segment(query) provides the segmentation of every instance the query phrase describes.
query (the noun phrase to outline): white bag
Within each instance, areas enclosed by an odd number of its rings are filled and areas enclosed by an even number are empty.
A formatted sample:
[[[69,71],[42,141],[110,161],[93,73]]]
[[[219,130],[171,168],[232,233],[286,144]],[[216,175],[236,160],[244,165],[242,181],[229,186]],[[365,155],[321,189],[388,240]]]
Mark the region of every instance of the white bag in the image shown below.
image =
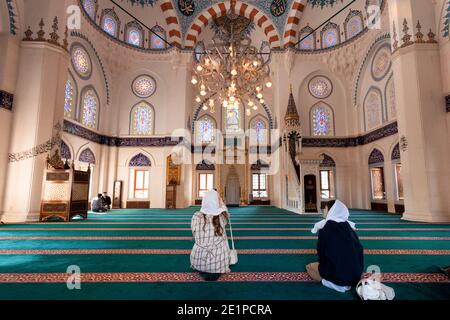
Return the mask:
[[[230,251],[230,265],[234,265],[238,263],[238,254],[236,249],[235,248],[234,240],[233,235],[231,222],[230,217],[230,213],[228,218],[229,222],[231,239],[232,244],[232,248]]]
[[[395,296],[394,289],[383,284],[373,279],[367,278],[360,281],[356,287],[356,291],[359,296],[362,300],[393,300]]]

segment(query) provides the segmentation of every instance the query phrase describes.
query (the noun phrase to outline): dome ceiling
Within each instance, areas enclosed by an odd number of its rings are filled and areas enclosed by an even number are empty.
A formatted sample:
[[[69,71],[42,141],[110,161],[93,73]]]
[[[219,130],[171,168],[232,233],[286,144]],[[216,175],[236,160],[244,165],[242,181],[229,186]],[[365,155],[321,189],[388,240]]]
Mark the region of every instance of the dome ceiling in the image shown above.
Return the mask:
[[[180,47],[192,48],[199,40],[201,32],[208,28],[212,19],[222,15],[226,12],[230,5],[228,0],[114,0],[115,4],[110,0],[79,0],[83,6],[85,14],[97,28],[113,40],[140,50],[152,50],[152,33],[147,29],[157,26],[159,33],[160,42],[166,39],[169,44],[161,45],[155,49],[165,49],[173,44]],[[368,18],[367,6],[373,4],[383,6],[385,0],[357,0],[353,3],[349,0],[238,0],[236,6],[239,13],[253,20],[258,28],[264,32],[267,40],[273,48],[291,46],[298,43],[300,39],[304,39],[301,45],[297,45],[297,49],[312,51],[327,49],[338,46],[365,32]],[[120,6],[138,19],[142,24],[134,23],[136,29],[130,40],[128,35],[133,26],[133,18],[117,6]],[[110,25],[106,26],[105,21],[110,15],[116,21],[114,26]],[[341,10],[340,14],[333,18],[330,23],[323,25],[325,21]],[[306,38],[316,27],[320,27],[314,34]],[[138,38],[138,32],[141,32],[141,39]],[[109,19],[109,23],[114,22]]]

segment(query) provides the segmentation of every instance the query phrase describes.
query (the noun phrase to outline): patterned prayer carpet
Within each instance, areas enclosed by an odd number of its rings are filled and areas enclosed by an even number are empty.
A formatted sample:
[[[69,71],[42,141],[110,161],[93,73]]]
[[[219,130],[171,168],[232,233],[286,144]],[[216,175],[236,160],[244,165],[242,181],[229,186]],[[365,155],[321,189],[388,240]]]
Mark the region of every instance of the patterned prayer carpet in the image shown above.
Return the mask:
[[[139,299],[172,300],[211,299],[294,300],[301,299],[314,300],[359,299],[354,291],[343,294],[338,293],[312,282],[305,271],[305,265],[317,259],[315,254],[316,237],[309,231],[320,216],[300,216],[272,207],[231,208],[231,212],[239,258],[239,264],[232,267],[232,273],[222,277],[218,283],[203,282],[189,267],[189,254],[193,244],[190,229],[190,217],[199,208],[194,207],[182,210],[119,210],[106,214],[90,214],[88,220],[69,223],[43,223],[0,226],[0,299]],[[351,210],[351,220],[357,224],[358,234],[364,246],[366,268],[375,264],[381,269],[383,282],[395,289],[397,299],[450,299],[450,280],[438,268],[450,265],[450,224],[427,224],[401,221],[402,216],[358,210]],[[69,290],[66,283],[70,275],[66,272],[69,266],[78,266],[81,271],[81,290]]]

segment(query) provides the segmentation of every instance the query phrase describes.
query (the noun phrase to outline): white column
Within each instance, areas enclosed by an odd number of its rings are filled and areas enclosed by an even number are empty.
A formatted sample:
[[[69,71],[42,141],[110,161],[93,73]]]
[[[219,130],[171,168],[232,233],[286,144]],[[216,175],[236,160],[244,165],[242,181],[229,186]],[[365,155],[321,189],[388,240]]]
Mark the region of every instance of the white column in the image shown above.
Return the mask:
[[[434,16],[434,10],[428,1],[412,0],[389,0],[389,7],[391,16],[390,20],[396,27],[397,38],[392,39],[394,44],[397,39],[399,49],[393,54],[393,66],[398,107],[398,120],[405,199],[405,210],[404,219],[417,221],[438,222],[450,221],[449,183],[450,179],[450,171],[448,159],[449,151],[447,125],[443,94],[440,51],[438,43],[419,43],[417,35],[418,31],[416,27],[418,19],[422,27],[421,31],[424,35],[424,40],[428,41],[428,33],[430,29],[435,33],[436,20]],[[406,42],[403,24],[406,18],[409,29],[407,33],[411,36],[410,43]]]

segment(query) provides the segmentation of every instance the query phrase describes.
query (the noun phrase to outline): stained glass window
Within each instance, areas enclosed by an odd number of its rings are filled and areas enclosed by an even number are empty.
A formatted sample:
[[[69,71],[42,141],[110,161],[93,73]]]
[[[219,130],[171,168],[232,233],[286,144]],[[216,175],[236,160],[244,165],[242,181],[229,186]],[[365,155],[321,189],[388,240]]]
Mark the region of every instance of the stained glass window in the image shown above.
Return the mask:
[[[84,48],[80,46],[75,46],[72,50],[72,57],[71,59],[73,67],[78,74],[83,78],[87,78],[90,76],[91,72],[91,62],[90,58],[88,54]]]
[[[152,107],[148,103],[142,102],[137,105],[132,109],[131,120],[131,135],[153,135],[154,112]]]
[[[257,145],[267,145],[268,141],[267,128],[266,122],[261,119],[257,119],[252,122],[251,127],[251,143]]]
[[[73,108],[74,104],[74,84],[73,84],[71,79],[66,80],[65,91],[65,95],[64,112],[64,116],[68,118],[72,117]]]
[[[156,89],[156,82],[151,76],[145,75],[141,75],[134,80],[132,85],[133,89],[133,91],[138,97],[143,98],[147,98],[151,96],[155,93]]]
[[[86,11],[86,12],[91,18],[94,17],[95,8],[95,4],[94,0],[84,0],[83,3],[84,10]]]
[[[215,122],[212,118],[208,116],[204,116],[198,121],[197,122],[197,142],[200,144],[205,144],[214,142],[215,138],[215,128],[216,130]]]
[[[141,32],[137,30],[133,29],[129,31],[128,36],[128,43],[132,45],[137,46],[139,47],[141,44]]]
[[[319,99],[323,99],[327,98],[331,95],[333,88],[332,82],[327,78],[322,76],[315,76],[309,83],[309,90],[312,96]]]
[[[84,93],[82,103],[83,103],[81,123],[86,126],[95,129],[97,128],[98,110],[98,106],[99,104],[97,96],[93,89],[89,89]]]
[[[334,135],[334,122],[332,109],[327,105],[323,103],[319,103],[311,109],[311,128],[313,136],[329,136]]]
[[[363,31],[363,25],[362,14],[358,11],[354,11],[352,10],[349,14],[345,22],[345,26],[346,36],[347,39],[350,39],[357,35],[362,31]]]
[[[313,50],[316,48],[315,43],[316,39],[315,38],[315,34],[310,33],[314,31],[311,27],[307,26],[300,31],[300,34],[299,41],[302,40],[299,44],[299,48],[302,50]]]
[[[236,132],[240,131],[242,127],[241,124],[241,109],[243,108],[239,108],[239,105],[234,105],[230,106],[230,104],[227,108],[223,108],[225,113],[224,117],[225,121],[225,124],[226,132]]]
[[[339,28],[336,24],[330,22],[322,31],[322,46],[323,48],[327,48],[335,46],[340,43],[340,39]]]
[[[150,38],[150,45],[151,49],[165,49],[166,47],[166,42],[165,44],[166,37],[166,33],[164,29],[158,25],[156,25],[150,30],[152,30]]]
[[[206,49],[204,44],[201,40],[196,46],[195,49],[195,57],[198,63],[201,60],[202,56]]]
[[[364,104],[365,118],[365,122],[366,130],[371,130],[381,125],[383,121],[382,108],[382,99],[381,95],[379,91],[375,89],[371,89],[368,93],[365,100]]]
[[[117,23],[115,19],[110,16],[106,16],[104,19],[103,24],[103,30],[112,36],[116,36],[117,27]]]

